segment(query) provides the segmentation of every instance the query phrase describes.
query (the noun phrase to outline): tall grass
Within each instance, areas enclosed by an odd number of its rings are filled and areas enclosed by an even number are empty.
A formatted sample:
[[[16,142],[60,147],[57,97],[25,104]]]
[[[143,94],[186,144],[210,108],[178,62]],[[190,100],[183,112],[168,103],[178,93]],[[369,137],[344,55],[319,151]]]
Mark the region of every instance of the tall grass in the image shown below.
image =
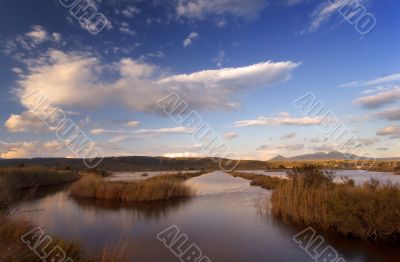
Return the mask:
[[[40,167],[19,167],[17,168],[0,168],[0,209],[2,209],[15,198],[19,198],[23,195],[21,191],[26,189],[30,189],[37,188],[42,186],[46,186],[57,185],[72,182],[78,180],[79,176],[71,171],[65,170],[58,170]]]
[[[232,172],[231,175],[235,177],[240,177],[247,180],[251,180],[250,185],[255,186],[259,186],[265,189],[271,190],[275,189],[280,185],[287,182],[286,181],[286,180],[280,178],[262,175],[252,174],[240,172]]]
[[[394,240],[396,241],[400,240],[400,188],[396,185],[387,184],[383,185],[376,181],[372,181],[358,187],[351,185],[351,183],[338,185],[331,182],[324,174],[319,171],[313,171],[307,170],[294,175],[287,183],[279,185],[272,195],[272,211],[273,215],[287,222],[293,222],[299,224],[316,226],[328,230],[333,230],[345,236],[363,239],[368,239],[378,241]]]
[[[40,167],[22,167],[20,168],[0,168],[0,178],[3,184],[7,185],[10,191],[14,191],[24,189],[28,189],[37,187],[44,186],[56,185],[75,181],[80,177],[71,171],[65,170],[58,170]]]
[[[164,178],[163,179],[157,178],[147,180],[143,182],[134,183],[116,182],[108,182],[96,176],[90,175],[83,178],[72,186],[69,191],[70,195],[74,197],[107,200],[112,200],[126,202],[151,202],[164,201],[181,198],[185,198],[194,196],[193,190],[182,182],[180,178],[172,177],[168,179]]]

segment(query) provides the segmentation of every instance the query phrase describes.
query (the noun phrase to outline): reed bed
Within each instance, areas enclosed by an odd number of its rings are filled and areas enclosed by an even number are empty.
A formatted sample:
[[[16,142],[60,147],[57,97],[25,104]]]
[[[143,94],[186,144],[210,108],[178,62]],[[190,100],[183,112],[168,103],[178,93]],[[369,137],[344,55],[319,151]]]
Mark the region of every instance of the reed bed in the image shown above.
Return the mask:
[[[35,188],[35,187],[57,185],[72,182],[78,180],[79,176],[71,171],[65,170],[61,170],[51,169],[40,167],[21,167],[19,168],[0,168],[0,184],[12,191]]]
[[[268,176],[262,175],[252,174],[240,172],[232,172],[231,175],[235,177],[240,177],[247,180],[251,180],[250,185],[255,186],[259,186],[265,189],[272,190],[276,189],[278,186],[287,182],[287,180],[275,177]]]
[[[35,189],[44,186],[58,185],[73,182],[79,179],[79,175],[67,170],[58,170],[39,167],[15,167],[11,168],[0,168],[0,209],[4,209],[6,205],[7,205],[14,200],[20,198],[24,195],[22,191],[28,189]]]
[[[383,185],[376,181],[371,181],[361,186],[355,186],[351,183],[343,184],[335,184],[327,180],[310,179],[310,175],[306,175],[293,177],[286,183],[279,185],[272,195],[272,212],[274,216],[280,218],[286,222],[291,222],[302,225],[315,226],[327,230],[332,230],[348,237],[367,240],[382,241],[400,241],[400,189],[398,185],[387,184]],[[317,177],[323,174],[314,175]]]
[[[181,198],[194,197],[194,191],[188,186],[184,184],[181,177],[156,178],[147,180],[143,182],[134,183],[116,182],[108,182],[96,176],[88,175],[83,178],[70,187],[69,194],[74,197],[107,200],[111,200],[125,202],[151,202],[164,201]]]

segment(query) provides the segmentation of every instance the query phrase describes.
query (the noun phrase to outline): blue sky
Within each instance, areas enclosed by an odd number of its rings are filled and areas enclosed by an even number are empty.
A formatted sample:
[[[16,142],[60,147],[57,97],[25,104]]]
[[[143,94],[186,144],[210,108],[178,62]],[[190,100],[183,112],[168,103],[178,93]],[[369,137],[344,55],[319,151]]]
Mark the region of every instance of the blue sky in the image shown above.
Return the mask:
[[[266,160],[279,154],[290,156],[315,152],[336,150],[338,146],[316,127],[321,120],[319,116],[304,116],[292,102],[310,91],[325,104],[326,110],[333,112],[354,135],[360,143],[377,157],[399,156],[400,121],[400,64],[399,2],[394,0],[326,1],[300,0],[213,0],[100,0],[91,2],[108,20],[105,28],[94,36],[59,1],[35,0],[17,0],[0,2],[0,109],[0,158],[40,157],[76,157],[35,114],[29,111],[21,96],[35,90],[42,91],[55,107],[62,109],[108,156],[135,155],[166,156],[204,156],[208,154],[192,140],[191,134],[157,109],[157,101],[175,90],[241,158]],[[355,13],[353,25],[340,14],[341,7],[351,9],[357,4],[365,13]],[[376,26],[366,34],[360,33],[360,28],[367,15],[376,20]]]

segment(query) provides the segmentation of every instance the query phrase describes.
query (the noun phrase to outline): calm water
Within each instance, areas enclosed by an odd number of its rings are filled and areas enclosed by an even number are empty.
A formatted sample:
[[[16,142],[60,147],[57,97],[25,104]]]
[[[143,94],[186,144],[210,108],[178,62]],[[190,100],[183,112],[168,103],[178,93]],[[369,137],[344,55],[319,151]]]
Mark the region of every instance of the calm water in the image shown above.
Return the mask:
[[[395,183],[400,184],[400,176],[394,174],[390,172],[377,172],[358,170],[338,170],[335,175],[339,181],[341,177],[347,177],[354,180],[357,185],[361,185],[371,180],[371,179],[375,179],[383,183],[387,183],[389,181]],[[276,177],[287,178],[287,172],[271,172],[259,170],[248,170],[246,171],[241,171],[239,172],[252,173],[269,176]]]
[[[197,192],[197,196],[190,200],[159,204],[129,205],[103,201],[79,201],[69,198],[63,189],[56,189],[52,192],[42,192],[33,200],[20,204],[20,210],[37,210],[28,217],[34,222],[43,227],[46,233],[81,242],[86,248],[94,253],[106,246],[117,245],[121,239],[129,240],[132,261],[179,261],[172,253],[157,240],[156,235],[172,225],[176,225],[189,237],[191,242],[196,243],[212,261],[314,261],[292,241],[292,237],[305,228],[286,225],[272,218],[269,213],[269,198],[272,192],[249,186],[249,182],[240,178],[234,178],[221,172],[215,172],[187,181]],[[339,237],[324,234],[327,244],[334,246],[347,261],[397,261],[400,256],[400,246],[383,246],[365,242],[347,240]]]
[[[115,182],[120,181],[128,182],[141,181],[145,180],[149,178],[165,175],[173,174],[177,174],[177,171],[155,171],[157,172],[151,171],[153,172],[115,172],[106,180]],[[184,171],[184,173],[195,173],[200,171]]]

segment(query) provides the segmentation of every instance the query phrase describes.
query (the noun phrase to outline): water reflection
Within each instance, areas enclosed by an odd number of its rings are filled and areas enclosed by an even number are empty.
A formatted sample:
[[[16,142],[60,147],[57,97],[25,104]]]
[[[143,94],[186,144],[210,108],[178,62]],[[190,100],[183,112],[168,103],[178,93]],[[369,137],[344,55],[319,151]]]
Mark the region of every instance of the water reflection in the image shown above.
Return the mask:
[[[81,209],[86,212],[93,212],[97,215],[104,215],[107,213],[112,213],[124,211],[124,212],[132,214],[134,217],[148,219],[159,220],[168,215],[169,212],[176,212],[185,205],[189,203],[192,199],[179,199],[171,201],[166,202],[146,203],[124,203],[112,201],[102,200],[80,199],[71,197],[70,199]]]
[[[103,247],[116,245],[123,236],[131,243],[132,261],[160,261],[167,262],[180,261],[157,240],[157,234],[172,225],[176,225],[214,261],[240,262],[245,261],[313,261],[310,257],[292,241],[292,237],[306,228],[284,223],[272,217],[270,213],[270,199],[272,192],[250,186],[249,181],[231,176],[221,172],[216,172],[188,180],[190,185],[197,189],[197,196],[192,199],[164,203],[142,204],[127,204],[110,201],[100,201],[72,199],[66,194],[65,187],[39,193],[35,199],[21,203],[20,209],[37,209],[42,211],[29,217],[34,223],[43,227],[47,233],[67,239],[80,241],[84,247],[93,252],[99,252]],[[400,255],[400,245],[378,245],[371,242],[351,240],[317,230],[347,261],[395,261]]]

